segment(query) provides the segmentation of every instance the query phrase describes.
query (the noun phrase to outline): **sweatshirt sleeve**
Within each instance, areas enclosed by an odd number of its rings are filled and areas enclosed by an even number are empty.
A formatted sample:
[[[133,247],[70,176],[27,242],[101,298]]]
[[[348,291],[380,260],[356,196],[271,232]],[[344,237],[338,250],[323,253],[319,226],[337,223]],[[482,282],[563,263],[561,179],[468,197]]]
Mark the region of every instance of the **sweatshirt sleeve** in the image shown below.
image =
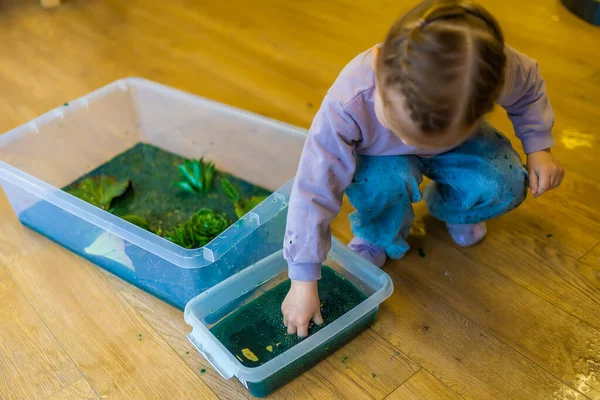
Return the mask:
[[[507,68],[504,88],[498,100],[498,104],[504,108],[514,127],[517,136],[522,142],[526,154],[547,149],[554,145],[551,130],[554,124],[554,114],[546,93],[546,85],[540,74],[538,62],[512,48],[506,46],[505,51],[507,59]]]
[[[330,95],[327,95],[314,119],[306,140],[291,195],[288,213],[287,226],[284,244],[284,256],[288,263],[290,280],[315,281],[321,278],[321,265],[326,259],[331,246],[331,236],[330,223],[340,210],[344,191],[349,185],[354,174],[356,166],[354,151],[356,144],[360,139],[360,130],[356,122],[347,112],[339,101]]]

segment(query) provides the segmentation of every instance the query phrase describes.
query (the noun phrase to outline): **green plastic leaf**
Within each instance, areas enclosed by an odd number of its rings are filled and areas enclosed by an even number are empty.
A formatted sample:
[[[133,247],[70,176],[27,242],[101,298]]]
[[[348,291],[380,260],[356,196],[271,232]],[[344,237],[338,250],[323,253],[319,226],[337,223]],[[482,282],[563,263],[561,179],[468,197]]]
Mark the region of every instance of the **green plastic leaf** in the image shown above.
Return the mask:
[[[86,178],[71,188],[67,189],[67,192],[81,199],[102,209],[106,210],[110,209],[111,202],[116,198],[124,194],[130,185],[131,183],[129,179],[119,180],[117,178],[109,176],[96,176]]]
[[[206,165],[205,170],[205,175],[204,173],[205,180],[204,184],[208,191],[211,188],[214,180],[215,170],[215,164],[211,162]]]
[[[246,211],[249,212],[265,200],[266,200],[268,196],[251,196],[246,203]]]
[[[200,182],[201,182],[201,169],[199,163],[193,162],[192,164],[192,168],[193,174],[195,181]]]
[[[242,218],[247,212],[246,212],[244,207],[242,203],[240,202],[236,202],[235,204],[234,202],[235,213],[238,218]]]
[[[237,190],[233,185],[228,179],[222,179],[221,182],[222,187],[226,195],[230,200],[230,201],[234,203],[239,201],[241,200],[241,196]]]
[[[214,179],[215,171],[214,163],[204,161],[203,157],[197,161],[193,160],[186,160],[184,163],[177,166],[183,179],[183,182],[187,183],[195,192],[206,192],[210,191]],[[188,191],[187,187],[183,189]]]
[[[194,188],[187,182],[180,181],[178,182],[174,182],[173,184],[178,187],[185,191],[190,193],[194,193],[196,192]]]
[[[147,220],[143,217],[135,215],[126,215],[121,217],[123,219],[141,228],[146,230],[150,230],[149,224]]]
[[[193,187],[196,186],[195,183],[196,181],[191,172],[183,165],[178,165],[178,167],[181,173],[182,177],[186,180],[188,184]]]
[[[230,224],[224,214],[220,213],[216,213],[212,210],[204,208],[200,210],[192,216],[190,220],[171,231],[166,233],[165,238],[185,248],[192,249],[204,246],[226,229]]]
[[[235,212],[237,217],[241,218],[265,200],[268,196],[254,196],[247,199],[238,201],[234,203]]]
[[[248,198],[242,198],[239,192],[228,179],[222,179],[221,182],[222,187],[226,195],[230,200],[233,203],[236,215],[238,218],[242,218],[246,214],[267,198],[267,196],[255,196]]]

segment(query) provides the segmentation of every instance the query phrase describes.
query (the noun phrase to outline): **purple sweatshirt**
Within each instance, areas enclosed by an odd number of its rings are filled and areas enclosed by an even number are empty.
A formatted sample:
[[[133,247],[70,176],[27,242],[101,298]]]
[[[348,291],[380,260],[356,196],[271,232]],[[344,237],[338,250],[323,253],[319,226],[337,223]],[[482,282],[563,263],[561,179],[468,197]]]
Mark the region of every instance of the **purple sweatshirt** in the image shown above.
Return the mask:
[[[406,145],[395,135],[380,124],[375,114],[374,105],[375,76],[371,63],[372,49],[358,56],[345,67],[327,94],[313,121],[304,147],[292,192],[289,208],[284,249],[284,256],[288,263],[290,280],[313,281],[320,279],[322,262],[326,260],[331,244],[330,222],[340,211],[344,191],[348,187],[355,172],[356,162],[354,153],[373,156],[406,155],[433,156],[444,151],[429,151]],[[507,56],[507,69],[505,86],[497,102],[505,109],[527,154],[549,148],[554,144],[551,132],[554,121],[553,111],[546,95],[545,84],[540,75],[537,62],[508,46],[504,49]]]

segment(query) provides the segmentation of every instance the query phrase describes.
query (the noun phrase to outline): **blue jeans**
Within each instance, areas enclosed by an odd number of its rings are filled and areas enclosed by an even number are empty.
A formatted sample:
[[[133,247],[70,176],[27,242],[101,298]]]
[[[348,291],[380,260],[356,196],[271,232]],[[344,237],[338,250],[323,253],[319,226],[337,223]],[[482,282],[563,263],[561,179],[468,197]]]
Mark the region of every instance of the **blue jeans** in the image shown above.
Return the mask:
[[[346,193],[355,210],[350,216],[351,227],[354,235],[384,249],[390,258],[400,258],[409,248],[406,239],[414,215],[412,204],[420,201],[423,197],[419,189],[424,174],[434,182],[424,189],[424,197],[430,213],[437,218],[450,224],[473,224],[493,218],[513,210],[523,202],[527,194],[528,176],[520,158],[506,138],[489,124],[484,123],[472,138],[453,150],[430,158],[423,158],[413,155],[387,156],[371,156],[357,155],[357,167],[354,178]]]

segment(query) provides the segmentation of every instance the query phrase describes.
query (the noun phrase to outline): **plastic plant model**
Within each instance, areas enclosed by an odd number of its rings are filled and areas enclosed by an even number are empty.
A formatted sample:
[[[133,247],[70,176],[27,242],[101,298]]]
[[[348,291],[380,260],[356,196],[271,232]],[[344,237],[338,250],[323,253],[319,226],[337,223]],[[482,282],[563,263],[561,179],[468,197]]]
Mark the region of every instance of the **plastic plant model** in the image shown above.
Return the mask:
[[[224,214],[220,213],[216,213],[210,209],[203,208],[193,215],[190,220],[179,226],[172,231],[166,233],[165,238],[182,247],[189,249],[198,248],[204,246],[226,229],[230,224]]]
[[[205,193],[211,190],[215,174],[215,164],[212,162],[206,162],[203,157],[198,160],[186,160],[184,164],[177,165],[183,180],[174,182],[174,185],[189,193],[194,193],[201,192]]]
[[[221,184],[224,191],[227,196],[234,205],[236,216],[239,218],[241,218],[246,214],[267,198],[267,196],[253,196],[249,198],[242,198],[239,192],[228,179],[222,179]]]
[[[89,203],[107,211],[110,209],[111,202],[116,198],[124,194],[132,183],[129,179],[119,180],[116,178],[109,176],[95,176],[91,177],[87,177],[73,187],[67,190],[67,192]]]

